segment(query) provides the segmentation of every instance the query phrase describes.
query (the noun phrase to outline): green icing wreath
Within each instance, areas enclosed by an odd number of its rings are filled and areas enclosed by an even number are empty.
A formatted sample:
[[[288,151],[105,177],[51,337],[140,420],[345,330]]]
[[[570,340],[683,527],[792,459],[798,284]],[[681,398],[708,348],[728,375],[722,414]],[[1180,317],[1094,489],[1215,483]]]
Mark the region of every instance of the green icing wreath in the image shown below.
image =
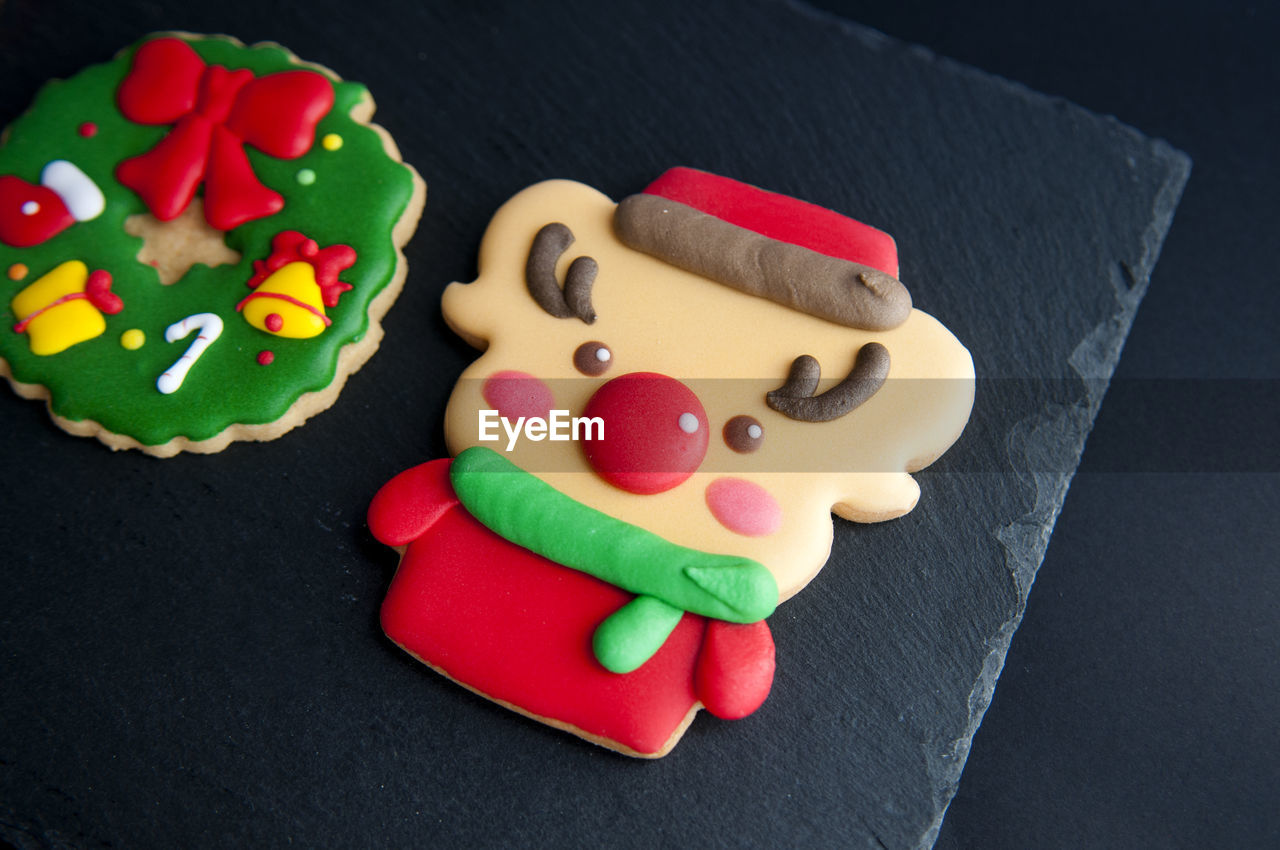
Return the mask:
[[[0,307],[16,323],[12,298],[43,275],[70,259],[109,272],[124,309],[105,317],[106,331],[55,354],[34,355],[27,334],[0,323],[0,363],[23,396],[48,396],[50,409],[63,427],[81,433],[96,433],[111,445],[135,445],[163,456],[184,448],[216,452],[230,439],[274,437],[283,429],[269,425],[301,411],[298,421],[328,405],[309,406],[303,394],[321,391],[355,371],[372,352],[372,344],[339,362],[342,349],[381,331],[377,324],[404,279],[402,247],[416,224],[425,190],[416,173],[388,150],[383,134],[351,115],[367,119],[372,106],[365,88],[304,64],[278,45],[245,46],[231,39],[182,36],[206,64],[251,71],[257,78],[277,71],[319,70],[334,88],[333,106],[316,125],[313,144],[297,159],[276,158],[244,146],[256,179],[285,198],[283,210],[239,225],[225,233],[225,245],[241,255],[238,262],[213,266],[195,264],[175,283],[163,285],[155,268],[137,259],[144,239],[126,234],[125,219],[149,212],[146,203],[115,178],[118,163],[153,149],[173,128],[132,123],[117,106],[117,92],[141,43],[66,80],[46,84],[31,108],[8,128],[0,156],[0,172],[36,184],[49,161],[66,159],[90,177],[105,196],[105,209],[94,218],[77,222],[36,246],[16,247],[0,242]],[[285,231],[298,231],[320,246],[346,245],[355,249],[356,261],[339,275],[350,287],[326,313],[332,323],[318,337],[287,339],[252,326],[235,308],[249,293],[255,263],[270,256],[274,237]],[[209,312],[221,318],[224,330],[194,364],[179,390],[166,395],[157,389],[157,378],[177,361],[197,335],[169,343],[165,328],[191,315]],[[142,346],[132,350],[121,343],[123,332],[137,329],[146,337]]]

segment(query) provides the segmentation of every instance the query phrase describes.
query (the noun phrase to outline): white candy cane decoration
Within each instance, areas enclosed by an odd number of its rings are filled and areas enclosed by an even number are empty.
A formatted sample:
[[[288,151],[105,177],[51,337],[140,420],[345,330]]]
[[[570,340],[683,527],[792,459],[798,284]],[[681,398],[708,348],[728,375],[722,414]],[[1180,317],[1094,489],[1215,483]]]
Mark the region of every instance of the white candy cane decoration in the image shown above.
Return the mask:
[[[193,329],[199,329],[199,334],[179,359],[157,379],[157,387],[162,394],[171,394],[180,388],[189,370],[211,344],[218,339],[223,329],[223,323],[220,317],[211,313],[201,313],[189,316],[171,325],[166,329],[165,336],[166,341],[171,343],[187,337]]]

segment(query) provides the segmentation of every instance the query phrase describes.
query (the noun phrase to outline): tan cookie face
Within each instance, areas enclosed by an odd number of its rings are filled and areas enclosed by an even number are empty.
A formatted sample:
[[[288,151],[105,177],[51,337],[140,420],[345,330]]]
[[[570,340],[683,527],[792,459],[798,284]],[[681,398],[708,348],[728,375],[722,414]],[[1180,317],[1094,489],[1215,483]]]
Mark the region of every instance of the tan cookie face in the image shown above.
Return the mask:
[[[454,330],[485,353],[466,370],[455,388],[446,415],[446,438],[452,455],[474,445],[488,446],[572,498],[685,547],[755,559],[773,572],[784,600],[813,578],[829,557],[833,512],[861,523],[895,518],[914,508],[920,490],[908,473],[930,464],[958,438],[973,402],[974,374],[970,354],[940,322],[917,309],[893,329],[872,331],[847,327],[716,282],[624,245],[615,231],[616,203],[592,188],[567,181],[548,181],[523,190],[498,211],[484,236],[476,282],[450,285],[444,296],[444,316]],[[809,354],[822,370],[817,396],[847,377],[868,342],[885,347],[889,374],[881,387],[846,413],[824,421],[803,421],[768,405],[765,394],[784,386],[795,358]],[[538,304],[526,282],[531,250],[542,228],[563,223],[574,240],[553,263],[556,282],[570,281],[559,318]],[[562,431],[572,435],[570,419],[601,415],[609,450],[580,438],[554,441],[523,429],[515,438],[489,415],[491,440],[481,440],[481,413],[494,409],[513,425],[520,415],[550,418],[550,410],[566,410]],[[622,483],[609,472],[625,437],[663,460],[658,477]],[[574,313],[573,261],[591,257],[597,267],[588,298],[596,317],[590,324]]]

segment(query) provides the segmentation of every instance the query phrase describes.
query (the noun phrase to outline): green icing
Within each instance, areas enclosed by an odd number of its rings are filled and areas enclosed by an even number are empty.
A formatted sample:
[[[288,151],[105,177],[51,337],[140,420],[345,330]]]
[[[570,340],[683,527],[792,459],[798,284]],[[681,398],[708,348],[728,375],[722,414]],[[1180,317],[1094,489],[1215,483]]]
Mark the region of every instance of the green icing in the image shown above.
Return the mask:
[[[77,223],[37,247],[0,248],[0,352],[16,380],[49,388],[53,413],[71,420],[89,419],[147,445],[162,444],[179,435],[196,441],[211,438],[233,424],[260,424],[278,420],[301,395],[332,383],[341,346],[362,339],[369,329],[368,305],[393,277],[398,255],[390,233],[414,196],[410,169],[387,156],[377,133],[348,115],[367,93],[363,85],[335,82],[335,106],[318,125],[313,149],[295,160],[276,159],[245,147],[258,179],[287,199],[283,212],[247,223],[227,233],[225,243],[242,254],[239,263],[211,268],[197,264],[177,283],[164,287],[153,269],[135,259],[143,241],[123,232],[124,219],[147,210],[141,200],[113,178],[118,162],[150,150],[171,128],[131,124],[115,107],[115,91],[127,73],[136,45],[107,63],[90,67],[68,80],[51,82],[38,93],[32,108],[10,125],[8,142],[0,150],[0,174],[13,174],[36,184],[44,164],[55,159],[69,159],[95,180],[106,197],[106,209],[97,219]],[[354,286],[327,314],[333,323],[322,335],[307,340],[283,339],[251,327],[233,308],[246,294],[253,261],[267,258],[274,234],[296,229],[321,245],[348,244],[357,251],[357,263],[340,277]],[[73,258],[111,273],[125,309],[106,318],[107,332],[50,357],[31,354],[26,335],[12,332],[9,302],[17,292],[60,263]],[[164,342],[164,328],[188,315],[211,311],[224,319],[224,332],[195,365],[178,392],[165,396],[156,389],[155,380],[186,350],[191,338],[171,344]],[[207,63],[250,69],[258,75],[297,68],[284,50],[273,47],[246,48],[219,38],[190,42]],[[120,335],[130,327],[143,330],[147,344],[134,352],[119,345]],[[2,273],[16,262],[27,265],[31,273],[16,283]],[[338,133],[345,143],[336,151],[326,151],[319,142],[327,133]],[[308,168],[318,176],[312,185],[298,185],[297,173]],[[266,348],[276,355],[271,366],[259,366],[255,356]],[[83,122],[95,122],[98,133],[86,139],[76,131]]]
[[[651,596],[639,596],[607,618],[596,630],[593,636],[593,651],[597,659],[606,669],[616,673],[628,673],[638,668],[658,651],[679,622],[685,612]]]
[[[636,668],[656,652],[685,611],[736,623],[751,623],[767,618],[778,604],[776,580],[764,566],[750,559],[704,552],[684,547],[575,501],[486,447],[472,447],[459,454],[451,466],[451,481],[459,500],[477,520],[504,538],[560,564],[581,571],[640,596],[607,619],[595,634],[594,647],[598,659],[609,669],[622,673]]]

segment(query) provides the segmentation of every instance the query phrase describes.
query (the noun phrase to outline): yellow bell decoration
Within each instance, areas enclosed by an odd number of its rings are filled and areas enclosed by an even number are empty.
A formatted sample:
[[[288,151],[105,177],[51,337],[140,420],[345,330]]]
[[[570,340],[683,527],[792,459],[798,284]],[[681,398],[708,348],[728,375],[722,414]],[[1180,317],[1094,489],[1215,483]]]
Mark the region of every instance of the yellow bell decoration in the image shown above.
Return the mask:
[[[243,300],[238,308],[251,326],[281,337],[303,339],[320,335],[332,321],[326,317],[321,288],[317,282],[313,265],[304,261],[295,261],[287,264],[272,273],[248,296]]]
[[[9,305],[19,321],[14,330],[27,333],[32,353],[41,356],[57,354],[74,345],[97,337],[107,329],[103,313],[116,314],[124,307],[118,296],[110,292],[111,277],[107,272],[99,270],[90,273],[85,263],[73,259],[59,265],[16,294]]]
[[[325,309],[338,307],[340,295],[353,287],[337,276],[356,262],[356,252],[348,245],[334,245],[321,249],[315,241],[296,231],[284,231],[273,237],[271,254],[265,259],[253,261],[254,275],[245,283],[253,291],[235,306],[251,326],[280,337],[304,339],[320,335],[333,321],[326,316]]]

